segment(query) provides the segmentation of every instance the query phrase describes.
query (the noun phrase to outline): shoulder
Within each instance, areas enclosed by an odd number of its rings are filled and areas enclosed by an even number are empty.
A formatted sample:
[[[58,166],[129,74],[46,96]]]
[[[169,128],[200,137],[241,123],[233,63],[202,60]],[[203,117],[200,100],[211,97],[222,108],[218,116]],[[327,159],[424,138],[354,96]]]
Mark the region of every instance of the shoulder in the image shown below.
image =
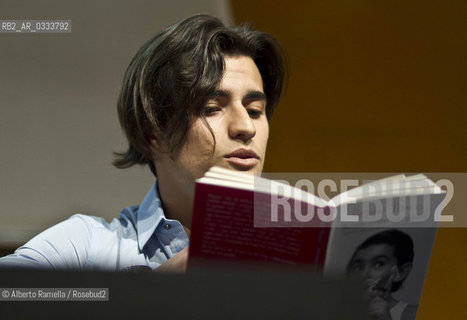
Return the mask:
[[[72,216],[66,220],[58,224],[57,226],[68,228],[67,227],[77,228],[77,231],[90,233],[95,232],[105,232],[107,231],[112,232],[119,229],[135,229],[137,207],[126,207],[120,214],[119,218],[114,218],[111,222],[107,222],[104,218],[100,217],[81,214],[76,214]]]
[[[17,249],[13,255],[8,256],[11,263],[15,265],[29,267],[38,267],[60,269],[64,268],[69,269],[80,269],[84,268],[87,262],[93,237],[95,226],[100,224],[99,220],[94,217],[86,216],[81,214],[77,214],[45,230],[34,237],[25,244]]]
[[[6,257],[1,261],[12,266],[16,266],[63,269],[85,269],[92,265],[100,244],[108,242],[103,240],[113,239],[120,232],[116,231],[123,227],[119,219],[114,219],[111,223],[107,223],[104,218],[79,214],[75,214],[69,218],[49,228],[35,236],[24,245],[17,249],[14,254]]]
[[[95,232],[100,229],[105,229],[109,228],[109,224],[105,220],[104,218],[94,216],[90,216],[82,214],[75,214],[67,219],[49,228],[38,235],[37,237],[42,238],[54,238],[58,236],[62,237],[63,241],[67,239],[71,241],[78,240],[84,240],[88,239],[90,240]]]

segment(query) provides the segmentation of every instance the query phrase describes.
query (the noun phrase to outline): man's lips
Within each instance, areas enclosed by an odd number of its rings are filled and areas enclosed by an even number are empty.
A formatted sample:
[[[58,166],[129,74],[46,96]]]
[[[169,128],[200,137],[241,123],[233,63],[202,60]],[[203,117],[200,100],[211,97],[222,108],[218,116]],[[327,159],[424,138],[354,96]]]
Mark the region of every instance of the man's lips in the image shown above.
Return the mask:
[[[252,168],[259,163],[259,157],[254,151],[247,149],[242,148],[237,150],[224,156],[228,162],[230,164],[238,169],[243,170],[247,170]]]

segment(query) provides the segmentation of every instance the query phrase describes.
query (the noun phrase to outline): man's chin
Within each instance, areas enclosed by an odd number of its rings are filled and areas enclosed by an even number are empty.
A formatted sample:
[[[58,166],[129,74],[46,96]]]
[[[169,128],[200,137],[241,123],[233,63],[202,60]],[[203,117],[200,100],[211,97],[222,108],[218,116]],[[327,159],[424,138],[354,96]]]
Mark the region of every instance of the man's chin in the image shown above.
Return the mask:
[[[225,158],[223,162],[223,167],[233,170],[238,171],[244,172],[250,174],[260,174],[262,170],[263,165],[261,161],[259,159],[253,158],[249,158],[245,159],[230,157],[232,158]]]
[[[237,166],[233,164],[226,164],[228,165],[223,165],[224,168],[240,172],[253,175],[261,175],[262,171],[262,164],[260,164],[250,167],[241,166]]]

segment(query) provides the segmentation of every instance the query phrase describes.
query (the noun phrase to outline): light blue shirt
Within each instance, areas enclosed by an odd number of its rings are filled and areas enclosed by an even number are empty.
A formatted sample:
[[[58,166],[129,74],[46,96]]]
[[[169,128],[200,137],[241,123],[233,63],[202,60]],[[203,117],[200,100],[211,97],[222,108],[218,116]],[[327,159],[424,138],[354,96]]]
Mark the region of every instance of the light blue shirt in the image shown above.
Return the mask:
[[[103,218],[77,214],[62,222],[44,231],[16,250],[14,254],[0,258],[0,267],[33,267],[38,268],[117,271],[123,270],[136,266],[147,266],[154,270],[188,245],[189,240],[180,222],[165,218],[156,186],[156,181],[140,205],[125,208],[111,223],[107,223]]]

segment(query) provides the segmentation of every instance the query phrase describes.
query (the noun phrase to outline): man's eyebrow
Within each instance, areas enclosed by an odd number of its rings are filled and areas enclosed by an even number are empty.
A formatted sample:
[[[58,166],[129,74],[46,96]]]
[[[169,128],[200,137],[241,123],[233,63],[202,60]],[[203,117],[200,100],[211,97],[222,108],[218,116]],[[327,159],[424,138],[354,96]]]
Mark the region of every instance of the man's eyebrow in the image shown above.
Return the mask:
[[[261,100],[266,102],[267,101],[267,97],[266,96],[263,92],[259,91],[250,91],[245,95],[244,99],[251,100]]]
[[[230,98],[231,96],[232,95],[228,92],[227,91],[218,89],[219,90],[216,90],[212,93],[209,96],[210,99],[225,98]]]
[[[391,258],[385,254],[380,254],[382,255],[378,255],[372,258],[372,260],[383,259],[388,260]]]
[[[245,96],[244,95],[243,100],[258,100],[267,101],[267,97],[266,96],[263,92],[254,90],[252,90],[247,92]],[[231,93],[227,91],[219,89],[217,90],[216,90],[211,94],[209,96],[210,99],[225,98],[229,98],[231,97]]]

